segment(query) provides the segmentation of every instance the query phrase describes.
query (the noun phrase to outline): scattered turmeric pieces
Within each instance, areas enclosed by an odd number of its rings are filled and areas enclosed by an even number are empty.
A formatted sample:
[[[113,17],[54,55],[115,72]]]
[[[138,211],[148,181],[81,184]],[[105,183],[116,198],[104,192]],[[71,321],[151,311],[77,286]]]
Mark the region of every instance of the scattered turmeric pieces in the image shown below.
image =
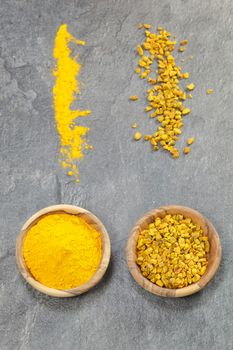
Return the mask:
[[[145,140],[150,142],[153,150],[157,151],[161,147],[171,153],[174,158],[179,158],[179,152],[175,145],[181,133],[181,129],[183,125],[183,116],[190,114],[190,109],[185,107],[183,103],[186,99],[186,92],[179,87],[180,79],[189,79],[189,73],[182,73],[180,67],[176,65],[175,60],[172,55],[177,41],[172,40],[170,33],[161,27],[158,27],[158,33],[153,33],[148,30],[150,28],[146,23],[139,28],[146,28],[145,33],[146,38],[142,44],[137,46],[137,52],[139,56],[138,66],[134,71],[143,79],[147,77],[147,81],[151,86],[147,91],[147,99],[149,104],[146,108],[146,112],[151,111],[150,118],[156,118],[160,125],[155,133],[146,136]],[[153,71],[152,66],[154,61],[157,61],[158,68]],[[189,41],[183,40],[181,45],[186,45]],[[156,72],[157,76],[151,77],[152,72]]]
[[[213,93],[214,92],[213,89],[207,89],[207,94],[209,95]]]
[[[182,288],[199,281],[201,277],[205,274],[208,263],[208,256],[210,249],[210,245],[208,237],[204,233],[201,227],[193,222],[190,218],[186,218],[182,215],[178,214],[172,215],[169,214],[162,218],[158,217],[139,234],[137,244],[137,263],[144,277],[161,287],[172,288]]]
[[[71,57],[71,50],[68,43],[73,42],[79,45],[85,45],[85,42],[77,39],[70,34],[67,30],[67,25],[63,23],[60,27],[56,35],[54,47],[54,58],[58,61],[53,73],[56,79],[53,89],[55,116],[55,118],[60,139],[61,148],[60,149],[61,158],[60,162],[63,167],[68,169],[68,175],[74,177],[78,183],[79,181],[79,172],[76,163],[80,161],[84,156],[83,149],[92,149],[87,143],[86,139],[89,128],[75,123],[76,118],[84,117],[90,114],[91,110],[72,110],[71,106],[75,98],[75,94],[80,94],[79,84],[76,79],[79,73],[81,67],[76,58]]]

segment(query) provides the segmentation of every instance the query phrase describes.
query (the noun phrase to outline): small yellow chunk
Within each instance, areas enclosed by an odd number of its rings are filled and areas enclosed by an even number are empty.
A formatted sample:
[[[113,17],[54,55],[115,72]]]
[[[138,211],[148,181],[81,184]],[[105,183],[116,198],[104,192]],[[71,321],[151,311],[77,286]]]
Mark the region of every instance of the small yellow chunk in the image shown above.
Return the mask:
[[[132,128],[137,128],[138,126],[138,124],[137,123],[133,123],[132,126]]]
[[[136,73],[139,74],[140,74],[141,70],[140,67],[136,67],[135,70]]]
[[[189,138],[187,141],[187,144],[190,145],[192,145],[194,143],[195,139],[196,138],[191,137],[193,138]]]
[[[187,89],[191,91],[194,90],[195,86],[195,85],[196,84],[192,83],[188,85],[187,84]]]
[[[188,93],[188,98],[192,99],[192,97],[193,97],[191,93],[189,95]]]
[[[178,51],[180,52],[184,52],[185,50],[186,49],[182,46],[180,46]]]
[[[185,153],[183,154],[187,154],[190,153],[190,147],[185,147],[183,152]]]
[[[185,79],[188,79],[189,77],[189,73],[187,72],[186,71],[183,75],[184,80]]]
[[[73,174],[72,170],[71,172],[70,170],[67,174],[69,175],[67,176],[72,176]]]
[[[207,89],[207,94],[209,95],[213,93],[214,92],[213,89]]]
[[[152,107],[151,106],[147,106],[145,109],[146,112],[148,112],[152,110]]]
[[[138,141],[142,138],[142,134],[140,132],[136,132],[134,135],[134,139],[137,141]]]
[[[180,45],[187,45],[188,44],[188,40],[184,39],[186,40],[182,40],[180,43]]]
[[[137,47],[137,51],[140,56],[143,56],[144,54],[144,52],[141,46],[139,44]]]
[[[183,116],[184,115],[186,115],[190,113],[190,109],[186,108],[182,111]]]
[[[143,24],[144,28],[149,29],[151,28],[151,25],[149,24]]]
[[[131,97],[130,95],[130,100],[134,101],[138,100],[138,96],[134,95],[132,95]]]

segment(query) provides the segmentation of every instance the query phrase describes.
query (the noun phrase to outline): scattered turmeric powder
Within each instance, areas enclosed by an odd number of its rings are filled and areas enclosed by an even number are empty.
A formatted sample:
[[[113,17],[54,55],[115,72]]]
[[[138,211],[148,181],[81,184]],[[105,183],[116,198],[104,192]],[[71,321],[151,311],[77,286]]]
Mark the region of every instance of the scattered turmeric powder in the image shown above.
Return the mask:
[[[90,114],[91,110],[72,110],[71,106],[75,98],[75,94],[80,94],[79,85],[78,81],[76,79],[81,67],[77,61],[77,57],[73,58],[71,56],[71,50],[68,45],[71,41],[79,45],[85,45],[85,42],[74,38],[67,30],[67,25],[63,23],[60,27],[56,35],[54,49],[54,58],[58,61],[53,73],[56,79],[53,89],[54,101],[55,117],[61,145],[60,151],[61,157],[60,161],[62,166],[69,169],[69,175],[72,170],[72,174],[78,183],[79,181],[79,172],[76,163],[80,161],[83,157],[83,148],[90,147],[87,143],[86,138],[89,128],[75,123],[76,118],[84,117]]]
[[[26,235],[23,246],[23,257],[28,268],[35,279],[47,287],[63,290],[64,289],[71,289],[81,285],[88,281],[96,272],[100,263],[102,255],[102,243],[100,233],[78,216],[63,213],[51,214],[43,217],[33,226],[29,230]]]
[[[161,27],[158,27],[158,34],[150,32],[148,27],[145,31],[146,38],[142,44],[137,46],[137,51],[140,57],[138,63],[138,67],[134,70],[141,78],[145,78],[153,72],[152,68],[152,64],[156,59],[158,67],[155,71],[157,75],[156,79],[148,76],[147,81],[152,85],[147,91],[147,99],[149,104],[146,108],[146,112],[151,111],[150,118],[156,118],[161,125],[158,127],[156,132],[152,134],[150,138],[146,137],[150,142],[153,150],[157,151],[160,146],[172,154],[175,159],[179,157],[179,151],[175,147],[178,137],[181,133],[181,129],[183,125],[183,116],[190,113],[190,109],[186,108],[183,103],[186,99],[186,92],[181,90],[179,83],[180,79],[189,79],[189,72],[182,73],[180,67],[176,65],[175,60],[172,55],[177,41],[171,40],[171,34]],[[183,45],[188,44],[187,40],[183,40]]]
[[[137,263],[144,277],[161,287],[172,288],[181,288],[199,281],[201,277],[205,274],[208,263],[208,256],[210,248],[209,238],[203,232],[202,228],[193,222],[190,218],[186,218],[182,215],[178,214],[172,215],[169,214],[162,218],[158,217],[145,229],[139,234],[137,244]]]

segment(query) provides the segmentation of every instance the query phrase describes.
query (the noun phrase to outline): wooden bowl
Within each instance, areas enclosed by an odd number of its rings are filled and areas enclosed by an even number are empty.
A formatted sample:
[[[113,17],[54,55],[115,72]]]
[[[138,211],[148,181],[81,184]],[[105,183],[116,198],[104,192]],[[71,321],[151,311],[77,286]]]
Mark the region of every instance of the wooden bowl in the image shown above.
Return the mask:
[[[66,205],[63,204],[59,205],[54,205],[43,209],[39,211],[27,220],[23,226],[17,239],[16,244],[16,258],[17,264],[22,275],[29,284],[36,289],[41,292],[48,295],[56,297],[73,297],[81,294],[86,292],[95,286],[101,280],[105,273],[109,264],[111,251],[110,240],[107,232],[104,226],[100,220],[94,215],[90,212],[82,208],[76,206],[70,205]],[[75,215],[80,217],[86,221],[90,225],[98,231],[100,232],[102,241],[102,258],[99,267],[93,277],[88,281],[82,285],[72,289],[66,290],[61,290],[50,288],[42,284],[36,280],[34,278],[31,274],[26,265],[23,256],[23,245],[24,239],[29,229],[39,221],[43,217],[52,213],[66,213]]]
[[[131,231],[126,248],[126,256],[129,270],[133,277],[139,285],[148,291],[159,296],[168,297],[184,297],[198,292],[206,286],[214,276],[217,271],[220,264],[222,252],[220,240],[217,232],[214,227],[205,217],[195,210],[187,207],[171,205],[172,206],[165,206],[151,211],[145,214],[136,224]],[[178,289],[172,289],[160,287],[153,283],[143,276],[136,262],[136,247],[139,233],[146,228],[147,228],[150,223],[154,222],[155,218],[159,217],[163,218],[166,214],[181,214],[185,217],[191,218],[193,222],[201,226],[205,235],[209,236],[210,250],[208,258],[208,263],[206,272],[199,281],[188,286]]]

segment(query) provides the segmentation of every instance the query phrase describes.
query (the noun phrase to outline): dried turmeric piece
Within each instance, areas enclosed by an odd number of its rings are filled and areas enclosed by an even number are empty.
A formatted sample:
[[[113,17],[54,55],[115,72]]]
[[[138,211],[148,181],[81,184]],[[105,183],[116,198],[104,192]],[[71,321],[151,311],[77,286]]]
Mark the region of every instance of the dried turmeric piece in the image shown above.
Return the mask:
[[[191,91],[194,90],[195,86],[195,85],[196,84],[192,83],[188,85],[187,84],[187,89]]]
[[[142,134],[140,132],[136,132],[134,135],[134,139],[137,141],[138,141],[142,138]]]
[[[213,89],[207,89],[207,93],[208,95],[213,93],[214,92]]]
[[[134,95],[132,95],[131,97],[130,95],[130,100],[134,101],[138,100],[138,96]]]

